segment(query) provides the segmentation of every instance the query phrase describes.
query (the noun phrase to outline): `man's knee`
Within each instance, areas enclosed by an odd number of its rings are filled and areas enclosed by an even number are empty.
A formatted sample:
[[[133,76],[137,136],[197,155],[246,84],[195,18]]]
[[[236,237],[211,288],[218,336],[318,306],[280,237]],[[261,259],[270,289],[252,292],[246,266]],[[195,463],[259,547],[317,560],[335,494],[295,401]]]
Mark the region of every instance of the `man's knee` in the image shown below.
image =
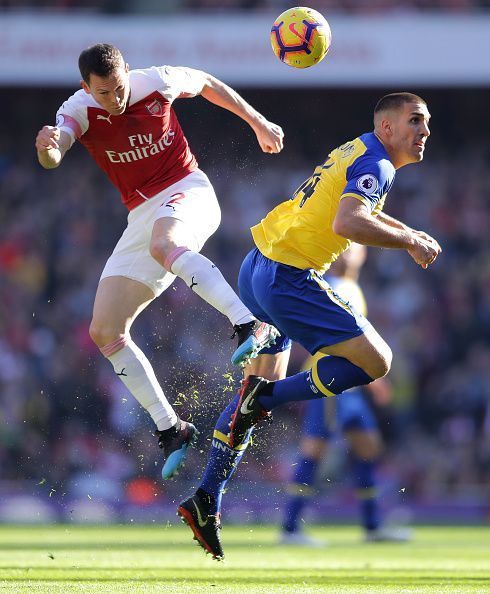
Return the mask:
[[[163,266],[168,255],[175,247],[173,243],[171,243],[164,238],[160,237],[152,237],[149,248],[150,255],[158,262]]]
[[[351,430],[344,433],[353,454],[358,458],[365,461],[376,461],[381,456],[383,449],[383,443],[379,432],[375,430],[369,431]]]
[[[123,336],[123,333],[110,326],[110,325],[94,318],[91,322],[89,329],[89,334],[93,342],[100,348],[102,348],[110,344],[119,339]]]
[[[364,371],[373,380],[377,379],[386,375],[389,371],[391,367],[392,357],[392,351],[388,345],[373,328],[370,331],[363,335],[335,345],[322,349],[321,352],[325,354],[344,358]]]
[[[377,379],[386,375],[390,371],[391,367],[391,363],[393,359],[393,354],[389,346],[386,344],[386,348],[379,352],[375,362],[373,362],[373,366],[374,374],[373,379]]]
[[[372,348],[369,352],[367,357],[361,366],[368,375],[374,380],[385,376],[390,371],[393,355],[391,349],[385,341],[379,339],[375,344],[371,343]]]
[[[152,257],[164,268],[169,272],[172,272],[172,264],[183,254],[190,251],[190,248],[184,243],[178,246],[172,241],[160,238],[151,240],[149,250]]]
[[[327,448],[327,442],[324,438],[307,436],[303,437],[300,443],[300,449],[303,455],[308,458],[318,461],[324,456]]]
[[[171,273],[171,266],[174,260],[182,253],[190,249],[199,251],[198,245],[194,236],[189,230],[188,225],[176,219],[165,217],[157,220],[154,225],[150,241],[149,250],[151,256],[162,266]]]

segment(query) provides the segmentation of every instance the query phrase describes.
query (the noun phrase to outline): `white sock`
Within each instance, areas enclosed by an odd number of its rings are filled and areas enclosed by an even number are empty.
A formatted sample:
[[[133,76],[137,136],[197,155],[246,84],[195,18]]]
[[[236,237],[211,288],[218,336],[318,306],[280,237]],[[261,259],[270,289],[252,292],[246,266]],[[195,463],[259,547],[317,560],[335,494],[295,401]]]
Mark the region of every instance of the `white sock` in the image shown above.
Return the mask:
[[[143,353],[132,340],[126,339],[125,346],[107,357],[112,364],[117,375],[142,406],[148,411],[159,430],[166,430],[177,423],[177,416],[164,394],[157,380],[151,364]]]
[[[186,284],[197,294],[216,309],[229,318],[232,325],[249,322],[255,319],[249,310],[245,306],[227,282],[218,268],[206,257],[199,253],[187,250],[177,257],[171,265],[171,272],[183,279]]]

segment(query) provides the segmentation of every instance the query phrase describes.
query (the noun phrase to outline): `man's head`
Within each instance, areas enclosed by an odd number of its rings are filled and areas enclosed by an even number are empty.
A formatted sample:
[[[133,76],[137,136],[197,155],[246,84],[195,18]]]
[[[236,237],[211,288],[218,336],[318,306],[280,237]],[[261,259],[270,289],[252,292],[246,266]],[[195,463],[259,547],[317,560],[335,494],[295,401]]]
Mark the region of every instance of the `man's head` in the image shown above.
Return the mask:
[[[120,115],[125,111],[129,96],[129,67],[124,61],[122,54],[116,47],[108,44],[97,44],[82,51],[79,57],[79,69],[82,77],[81,84],[86,93],[91,94],[100,106],[112,115]]]
[[[426,141],[430,133],[428,125],[430,118],[426,102],[420,97],[414,94],[406,92],[388,94],[379,100],[374,111],[374,131],[385,147],[396,169],[411,163],[422,161]]]

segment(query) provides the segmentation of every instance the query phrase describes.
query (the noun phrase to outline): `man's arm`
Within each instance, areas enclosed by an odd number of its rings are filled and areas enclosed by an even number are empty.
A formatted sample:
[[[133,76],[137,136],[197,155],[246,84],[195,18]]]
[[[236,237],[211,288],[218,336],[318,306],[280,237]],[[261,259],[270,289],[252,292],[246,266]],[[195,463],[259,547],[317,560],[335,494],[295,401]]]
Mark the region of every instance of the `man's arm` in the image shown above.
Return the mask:
[[[52,126],[44,126],[38,133],[35,143],[39,162],[45,169],[50,169],[58,167],[64,156],[71,146],[71,139],[68,133]]]
[[[435,248],[440,247],[436,240],[426,233],[422,231],[413,229],[400,221],[390,216],[383,212],[377,214],[377,219],[394,228],[401,229],[417,235],[434,244]]]
[[[413,231],[413,229],[407,226],[407,225],[383,212],[379,212],[376,218],[380,221],[391,227],[405,230],[409,231]]]
[[[254,131],[260,146],[263,151],[269,153],[277,153],[281,151],[283,147],[283,131],[281,127],[267,120],[249,104],[235,91],[224,83],[207,73],[203,73],[204,79],[204,84],[200,94],[211,103],[228,110],[240,117],[250,125]]]
[[[400,222],[401,227],[388,224],[382,218],[373,216],[363,202],[351,196],[347,196],[340,201],[339,208],[333,224],[333,229],[336,234],[361,244],[377,247],[400,249],[406,249],[415,262],[425,268],[436,259],[441,250],[437,241],[424,233],[415,231]],[[390,217],[393,222],[397,220]]]
[[[372,216],[365,204],[356,198],[348,196],[341,200],[339,206],[338,211],[333,224],[333,229],[335,233],[358,243],[370,246],[391,248],[408,249],[414,245],[414,240],[413,233],[408,227],[400,228],[389,225],[379,217]]]

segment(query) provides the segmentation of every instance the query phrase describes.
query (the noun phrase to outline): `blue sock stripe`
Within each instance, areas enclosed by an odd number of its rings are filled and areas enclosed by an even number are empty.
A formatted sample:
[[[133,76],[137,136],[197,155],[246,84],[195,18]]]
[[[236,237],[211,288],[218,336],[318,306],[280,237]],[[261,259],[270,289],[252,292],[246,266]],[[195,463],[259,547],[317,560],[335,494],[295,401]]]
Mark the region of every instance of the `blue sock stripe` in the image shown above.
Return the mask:
[[[246,437],[242,443],[232,448],[229,444],[229,434],[226,435],[215,429],[213,433],[213,443],[215,439],[216,440],[222,443],[230,449],[233,449],[238,451],[245,450],[248,446],[250,432]],[[218,444],[214,447],[220,447]]]
[[[328,387],[324,385],[318,373],[318,361],[314,361],[311,370],[311,380],[317,389],[325,396],[329,397],[335,395],[335,393],[328,389]]]

